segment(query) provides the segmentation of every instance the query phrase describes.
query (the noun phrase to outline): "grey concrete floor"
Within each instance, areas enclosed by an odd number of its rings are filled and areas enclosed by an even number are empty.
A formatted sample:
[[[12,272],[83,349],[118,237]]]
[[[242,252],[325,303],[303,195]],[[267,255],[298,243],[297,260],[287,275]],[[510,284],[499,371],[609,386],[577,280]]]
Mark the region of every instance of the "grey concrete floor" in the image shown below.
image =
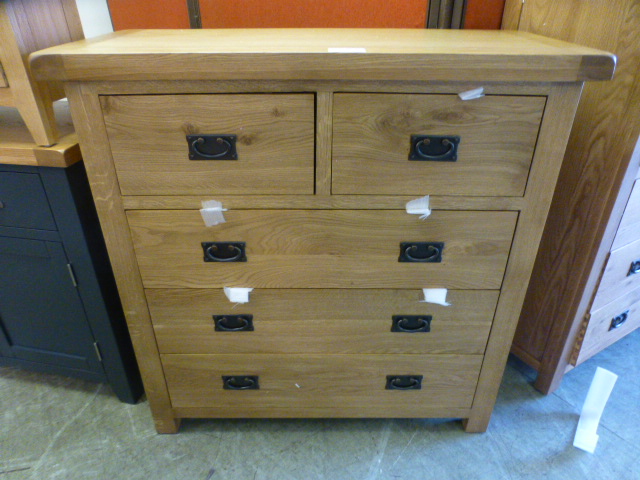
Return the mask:
[[[536,374],[514,358],[510,358],[489,429],[486,434],[465,434],[459,421],[422,420],[185,420],[178,435],[156,435],[146,401],[135,405],[121,404],[106,385],[0,367],[0,480],[179,479],[192,480],[459,480],[541,480],[609,480],[640,480],[640,331],[635,332],[568,374],[559,390],[548,396],[541,395],[529,384]],[[571,446],[581,407],[597,365],[620,375],[599,426],[600,441],[593,455]]]

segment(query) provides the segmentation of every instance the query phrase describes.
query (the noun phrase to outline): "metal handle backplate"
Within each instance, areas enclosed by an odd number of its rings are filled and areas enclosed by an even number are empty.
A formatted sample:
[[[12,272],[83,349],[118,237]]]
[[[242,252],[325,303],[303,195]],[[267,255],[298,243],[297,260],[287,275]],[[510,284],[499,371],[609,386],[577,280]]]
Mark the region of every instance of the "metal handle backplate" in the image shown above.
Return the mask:
[[[629,314],[629,310],[623,312],[612,319],[610,324],[609,331],[616,329],[620,327],[627,321]]]
[[[442,254],[444,247],[444,242],[400,242],[400,253],[398,261],[400,262],[415,263],[440,263],[442,260]]]
[[[453,135],[448,136],[430,135],[411,135],[410,142],[410,147],[409,160],[416,161],[444,161],[453,162],[457,161],[458,146],[460,142],[460,137]]]
[[[253,315],[247,314],[236,314],[234,315],[213,315],[213,319],[215,324],[215,331],[230,332],[237,332],[254,331],[253,319]]]
[[[246,251],[246,246],[245,242],[201,242],[205,262],[247,262]]]
[[[386,378],[386,390],[420,390],[422,385],[423,375],[388,375]]]
[[[189,151],[189,160],[237,160],[238,158],[236,147],[237,135],[215,135],[186,135]]]
[[[391,330],[392,332],[415,333],[425,333],[430,332],[430,327],[432,319],[432,315],[392,315],[392,325]]]
[[[259,389],[259,376],[243,375],[235,375],[233,376],[222,376],[223,385],[223,389],[228,390],[255,390]]]

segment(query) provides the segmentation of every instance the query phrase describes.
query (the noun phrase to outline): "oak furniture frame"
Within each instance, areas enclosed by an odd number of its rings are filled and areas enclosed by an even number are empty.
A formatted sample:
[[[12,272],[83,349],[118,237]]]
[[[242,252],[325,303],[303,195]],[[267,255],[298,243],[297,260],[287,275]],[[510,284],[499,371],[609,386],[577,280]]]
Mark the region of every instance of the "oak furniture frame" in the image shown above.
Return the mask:
[[[64,81],[87,167],[88,174],[157,430],[168,434],[177,431],[181,417],[318,417],[426,416],[463,418],[467,432],[481,432],[487,428],[557,177],[583,81],[611,78],[616,58],[599,51],[522,33],[400,30],[293,30],[143,31],[118,32],[97,42],[78,42],[37,53],[30,60],[37,79]],[[449,98],[450,106],[425,115],[427,121],[468,123],[464,110],[505,95],[542,99],[534,141],[518,137],[516,151],[530,149],[525,183],[506,194],[469,193],[464,178],[473,184],[473,174],[451,174],[458,189],[431,195],[432,216],[422,222],[404,212],[407,201],[429,193],[427,176],[424,191],[400,185],[394,194],[351,193],[367,178],[349,174],[339,150],[339,119],[350,111],[339,106],[346,97],[365,94],[397,99],[396,109],[384,110],[375,126],[405,133],[408,153],[409,131],[401,125],[423,115],[402,103],[411,98]],[[303,345],[266,338],[267,351],[239,355],[223,346],[194,342],[208,328],[195,321],[182,326],[195,332],[186,343],[175,337],[183,328],[163,321],[183,318],[172,314],[190,303],[189,319],[203,309],[201,295],[212,295],[210,314],[229,305],[220,295],[221,285],[255,287],[255,308],[288,295],[323,293],[327,305],[343,290],[351,295],[348,306],[357,313],[359,288],[391,296],[408,292],[416,310],[421,287],[448,287],[453,301],[477,290],[500,295],[481,347],[470,354],[461,353],[465,341],[448,348],[426,340],[414,351],[368,350],[350,334],[343,339],[347,354],[332,354],[333,343],[317,354],[307,353]],[[296,193],[284,194],[238,191],[210,176],[215,188],[192,179],[191,169],[230,168],[189,164],[184,133],[204,134],[205,118],[185,122],[179,98],[216,98],[222,103],[237,95],[312,96],[313,163],[303,152],[296,172],[312,182]],[[495,257],[486,276],[476,274],[472,259],[465,267],[429,267],[414,272],[443,272],[443,279],[403,280],[394,265],[386,279],[381,276],[380,259],[358,264],[359,275],[342,268],[340,249],[327,258],[337,271],[323,270],[298,238],[311,238],[305,228],[316,224],[330,245],[339,245],[343,236],[393,235],[402,231],[375,220],[376,215],[416,228],[457,228],[445,218],[468,218],[457,225],[473,237],[445,251],[446,262],[473,250],[481,264],[486,255]],[[247,262],[221,279],[207,274],[200,258],[182,248],[182,240],[242,229],[244,224],[256,227],[263,237],[247,243]],[[410,373],[410,365],[425,373],[427,389],[434,391],[434,400],[415,395],[410,409],[393,410],[387,407],[403,398],[382,389],[371,396],[357,387],[332,392],[328,379],[354,365],[360,379],[378,378],[386,365]],[[238,365],[261,371],[260,391],[240,398],[215,386]],[[147,137],[149,173],[165,164],[181,188],[157,194],[132,148]],[[229,220],[220,227],[202,227],[198,212],[202,200],[221,200]],[[280,262],[281,256],[268,257],[273,246],[299,254],[300,271],[282,259],[282,275],[267,262]],[[285,106],[270,109],[273,123],[309,111]],[[513,124],[533,122],[530,102],[505,111],[504,115],[525,115]],[[455,94],[482,86],[487,98],[462,102]],[[166,104],[165,117],[175,118],[176,131],[170,134],[154,108]],[[294,326],[302,304],[294,303],[282,316]],[[258,134],[239,144],[239,151],[266,137]],[[173,152],[171,135],[184,146],[182,156]],[[350,53],[331,53],[330,47],[358,47]],[[334,193],[335,178],[346,175],[340,192]],[[247,113],[247,120],[235,125],[249,130],[254,118]],[[129,108],[145,98],[150,110]],[[159,260],[154,263],[149,246],[158,245]],[[309,397],[306,380],[319,378]],[[513,167],[513,178],[520,178],[522,168]],[[289,176],[285,167],[281,177],[284,187]],[[274,168],[279,168],[279,155],[273,155]],[[442,376],[434,380],[429,365]],[[282,232],[294,231],[286,242]],[[459,166],[469,157],[461,152]],[[158,297],[170,302],[159,307]],[[502,126],[492,129],[499,138]],[[203,348],[204,354],[186,348]]]

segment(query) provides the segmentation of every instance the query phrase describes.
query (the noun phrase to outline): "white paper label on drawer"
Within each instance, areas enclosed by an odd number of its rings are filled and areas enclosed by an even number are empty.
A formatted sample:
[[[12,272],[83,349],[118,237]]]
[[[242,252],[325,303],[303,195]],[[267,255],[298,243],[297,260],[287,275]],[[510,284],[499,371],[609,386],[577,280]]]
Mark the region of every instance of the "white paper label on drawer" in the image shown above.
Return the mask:
[[[458,96],[463,100],[468,100],[477,99],[483,97],[484,97],[484,89],[485,88],[482,87],[478,88],[459,93]]]
[[[432,303],[441,305],[446,306],[452,305],[446,301],[447,292],[447,288],[428,288],[423,290],[424,298],[421,302],[426,303]]]
[[[214,200],[202,201],[202,209],[199,209],[205,224],[208,227],[214,226],[226,222],[222,212],[228,210],[223,208],[222,207],[222,203],[218,201]]]
[[[329,47],[328,49],[328,53],[366,53],[366,48],[360,47]]]
[[[430,198],[428,195],[408,202],[407,201],[406,208],[407,213],[421,215],[419,218],[421,219],[425,219],[431,214],[430,203]]]
[[[244,288],[224,287],[223,289],[226,296],[230,302],[235,303],[249,303],[249,294],[254,288]]]
[[[594,453],[599,437],[596,432],[603,412],[611,392],[617,380],[617,375],[605,369],[598,367],[596,371],[583,406],[573,444],[576,447],[590,453]]]

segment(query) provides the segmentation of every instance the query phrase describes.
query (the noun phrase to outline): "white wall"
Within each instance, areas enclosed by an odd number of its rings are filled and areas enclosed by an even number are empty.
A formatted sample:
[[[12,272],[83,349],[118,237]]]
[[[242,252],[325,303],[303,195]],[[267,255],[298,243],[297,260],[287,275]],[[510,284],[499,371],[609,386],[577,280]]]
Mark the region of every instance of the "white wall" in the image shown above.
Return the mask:
[[[107,4],[107,0],[76,0],[77,5],[81,20],[84,32],[86,38],[90,38],[107,33],[113,32],[113,28]]]

